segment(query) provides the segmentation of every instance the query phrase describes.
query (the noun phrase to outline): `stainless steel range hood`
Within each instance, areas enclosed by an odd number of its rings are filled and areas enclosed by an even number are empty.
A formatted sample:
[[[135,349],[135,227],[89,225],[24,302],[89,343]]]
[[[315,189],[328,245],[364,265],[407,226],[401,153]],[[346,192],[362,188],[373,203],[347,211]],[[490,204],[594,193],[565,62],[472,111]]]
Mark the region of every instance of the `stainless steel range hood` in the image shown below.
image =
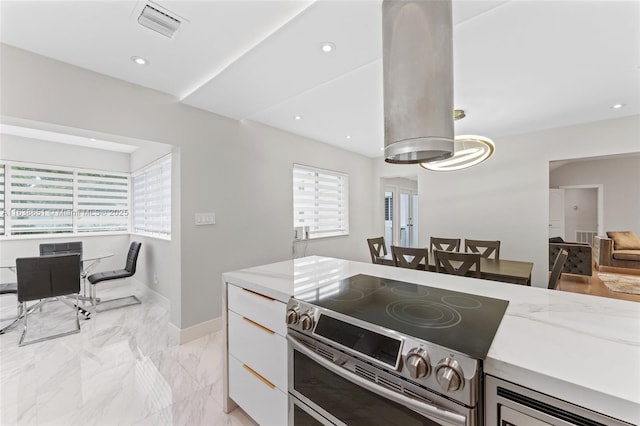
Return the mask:
[[[454,153],[453,82],[453,33],[451,0],[406,1],[402,0],[384,0],[382,6],[384,105],[385,139],[385,162],[407,164],[422,163],[450,158]]]

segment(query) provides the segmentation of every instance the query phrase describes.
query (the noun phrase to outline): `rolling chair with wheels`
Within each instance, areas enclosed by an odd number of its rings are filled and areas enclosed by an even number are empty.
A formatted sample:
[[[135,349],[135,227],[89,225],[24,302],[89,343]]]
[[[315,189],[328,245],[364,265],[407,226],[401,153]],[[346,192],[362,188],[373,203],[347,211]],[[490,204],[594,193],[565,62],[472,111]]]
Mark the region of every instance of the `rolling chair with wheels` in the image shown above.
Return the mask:
[[[127,296],[119,298],[107,300],[102,300],[96,297],[96,285],[102,282],[130,277],[135,274],[137,261],[141,246],[141,242],[132,242],[129,249],[124,269],[106,271],[100,272],[90,275],[87,279],[91,285],[90,292],[90,296],[92,304],[97,312],[109,310],[141,303],[139,299],[134,295]],[[99,309],[98,306],[109,302],[113,306]]]

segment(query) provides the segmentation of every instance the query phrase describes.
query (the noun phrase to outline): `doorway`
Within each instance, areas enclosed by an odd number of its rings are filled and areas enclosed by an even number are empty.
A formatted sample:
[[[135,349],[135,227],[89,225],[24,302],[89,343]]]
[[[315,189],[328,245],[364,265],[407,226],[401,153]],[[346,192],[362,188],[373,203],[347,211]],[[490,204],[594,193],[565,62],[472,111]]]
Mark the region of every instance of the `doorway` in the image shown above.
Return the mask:
[[[417,180],[406,178],[383,178],[384,198],[384,232],[385,242],[388,252],[390,252],[390,246],[395,245],[409,247],[419,247],[418,210],[419,206],[418,199],[418,195]]]
[[[561,237],[567,241],[587,243],[592,244],[594,235],[604,235],[603,224],[603,185],[593,184],[595,185],[572,185],[549,189],[549,237]]]

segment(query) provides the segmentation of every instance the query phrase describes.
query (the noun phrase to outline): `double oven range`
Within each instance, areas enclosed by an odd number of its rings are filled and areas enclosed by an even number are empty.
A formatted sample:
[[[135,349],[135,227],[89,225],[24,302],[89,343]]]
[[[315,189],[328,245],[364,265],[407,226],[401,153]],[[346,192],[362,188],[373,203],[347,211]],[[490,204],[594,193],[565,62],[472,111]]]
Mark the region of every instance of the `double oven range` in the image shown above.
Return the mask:
[[[507,306],[507,301],[360,274],[291,298],[287,306],[289,366],[289,424],[298,426],[311,425],[402,425],[475,426],[483,424],[483,377],[482,364]]]

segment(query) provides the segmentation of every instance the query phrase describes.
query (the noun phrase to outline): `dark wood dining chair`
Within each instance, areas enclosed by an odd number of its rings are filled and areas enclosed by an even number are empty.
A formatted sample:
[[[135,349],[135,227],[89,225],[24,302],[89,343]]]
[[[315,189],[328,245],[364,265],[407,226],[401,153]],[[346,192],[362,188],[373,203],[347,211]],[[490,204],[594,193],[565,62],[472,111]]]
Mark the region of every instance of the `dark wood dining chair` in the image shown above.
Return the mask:
[[[449,251],[459,252],[461,240],[458,238],[450,238],[430,237],[430,245],[429,249],[433,252],[434,250]]]
[[[387,255],[387,251],[385,243],[384,237],[373,238],[367,239],[367,242],[369,249],[371,257],[372,263],[376,264],[380,264],[383,262],[379,258]]]
[[[392,245],[391,249],[394,265],[398,267],[413,269],[426,269],[426,265],[428,264],[428,248],[416,248],[397,246]]]
[[[16,259],[17,292],[18,302],[22,304],[23,322],[23,331],[19,341],[19,346],[35,343],[80,332],[79,320],[78,299],[80,288],[80,254],[67,254],[65,255],[57,255],[22,258]],[[76,314],[75,323],[75,328],[71,330],[30,340],[25,340],[28,330],[28,318],[30,313],[47,300],[55,299],[64,303],[74,310]],[[76,295],[75,305],[69,301],[63,296]],[[37,304],[28,309],[27,302],[38,300]]]
[[[481,257],[479,253],[471,253],[457,252],[438,250],[434,250],[433,255],[434,253],[435,268],[436,272],[456,275],[465,276],[472,271],[476,278],[481,278],[480,261]],[[475,270],[471,271],[473,267]]]
[[[557,289],[558,283],[563,271],[564,265],[568,257],[568,251],[563,249],[559,251],[557,256],[554,262],[553,267],[550,274],[548,285],[548,289]]]
[[[465,239],[465,252],[478,253],[482,256],[480,257],[499,259],[500,253],[500,241],[498,240],[495,241],[491,240],[477,240]]]

